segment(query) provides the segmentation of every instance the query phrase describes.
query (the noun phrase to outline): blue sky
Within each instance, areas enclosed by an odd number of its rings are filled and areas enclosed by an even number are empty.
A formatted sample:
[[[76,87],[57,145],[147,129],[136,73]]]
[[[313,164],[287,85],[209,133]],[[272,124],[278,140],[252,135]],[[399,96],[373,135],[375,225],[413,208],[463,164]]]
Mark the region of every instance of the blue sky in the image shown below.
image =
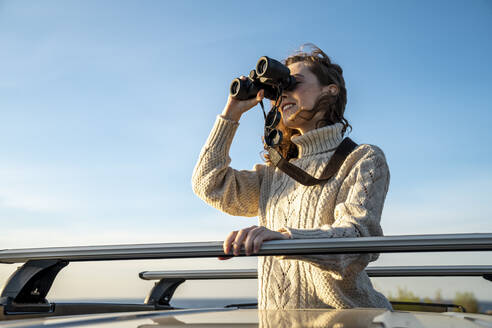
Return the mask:
[[[358,143],[378,144],[386,153],[391,172],[391,182],[382,221],[385,234],[491,232],[492,151],[490,147],[492,115],[489,102],[492,78],[490,33],[492,29],[492,2],[475,0],[471,1],[314,1],[300,2],[160,1],[0,1],[0,215],[1,229],[0,248],[69,245],[214,240],[223,239],[229,231],[257,223],[252,219],[234,218],[218,212],[193,195],[190,183],[192,168],[215,119],[225,104],[229,83],[234,77],[248,73],[261,55],[283,59],[307,42],[315,43],[343,67],[348,91],[347,116],[354,129],[350,136]],[[257,107],[243,117],[231,151],[233,168],[248,169],[261,160],[262,115]],[[253,267],[254,259],[234,260],[218,264],[213,259],[202,263],[207,266]],[[482,265],[491,255],[467,255],[467,261]],[[408,256],[408,263],[434,262],[428,255]],[[379,264],[395,264],[401,258],[384,255]],[[77,265],[67,281],[89,269]],[[129,272],[136,273],[135,264],[117,264]],[[457,256],[445,255],[438,257],[452,263]],[[1,266],[0,279],[13,269]]]

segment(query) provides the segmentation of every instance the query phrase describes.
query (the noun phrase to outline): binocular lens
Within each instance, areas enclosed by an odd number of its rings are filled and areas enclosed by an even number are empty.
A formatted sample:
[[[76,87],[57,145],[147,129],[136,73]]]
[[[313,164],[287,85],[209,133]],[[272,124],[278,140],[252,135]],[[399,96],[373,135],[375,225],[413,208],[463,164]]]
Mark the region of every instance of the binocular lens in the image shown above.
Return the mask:
[[[229,92],[232,97],[239,100],[244,100],[254,98],[259,90],[258,89],[251,80],[247,79],[243,80],[239,78],[235,78],[231,83]]]
[[[240,84],[240,82],[236,80],[235,80],[231,83],[230,90],[230,94],[233,95],[237,95],[237,94],[239,90]]]
[[[261,58],[258,62],[256,68],[256,70],[257,74],[261,76],[262,75],[266,72],[268,64],[268,63],[267,59],[263,58]]]
[[[290,70],[284,65],[280,62],[274,59],[270,58],[266,56],[262,56],[258,61],[255,68],[257,73],[258,77],[273,80],[268,83],[283,84],[285,80],[289,78],[290,74]]]

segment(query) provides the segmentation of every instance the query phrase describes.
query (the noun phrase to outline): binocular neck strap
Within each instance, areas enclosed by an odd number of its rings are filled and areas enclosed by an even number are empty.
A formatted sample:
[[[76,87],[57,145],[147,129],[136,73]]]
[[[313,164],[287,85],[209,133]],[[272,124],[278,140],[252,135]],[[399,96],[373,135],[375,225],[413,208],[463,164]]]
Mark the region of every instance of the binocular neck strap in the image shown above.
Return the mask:
[[[271,162],[282,171],[298,182],[306,186],[312,186],[326,182],[328,180],[336,174],[346,158],[358,145],[349,138],[345,138],[340,144],[331,158],[327,166],[321,174],[320,178],[316,178],[306,172],[298,167],[292,164],[282,157],[280,153],[275,149],[271,147],[268,147]]]

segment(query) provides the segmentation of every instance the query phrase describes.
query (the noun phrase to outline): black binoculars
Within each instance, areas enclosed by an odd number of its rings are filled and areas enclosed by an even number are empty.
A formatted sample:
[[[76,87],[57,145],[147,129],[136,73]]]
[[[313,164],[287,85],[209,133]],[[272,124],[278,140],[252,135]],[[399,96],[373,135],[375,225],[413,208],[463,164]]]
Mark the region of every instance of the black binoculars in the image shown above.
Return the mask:
[[[265,98],[275,100],[280,96],[282,91],[294,90],[296,83],[295,77],[290,75],[290,70],[284,65],[278,61],[263,55],[258,61],[254,70],[251,71],[248,78],[244,80],[237,78],[232,81],[229,92],[232,97],[239,100],[245,100],[255,98],[259,90],[263,89]]]

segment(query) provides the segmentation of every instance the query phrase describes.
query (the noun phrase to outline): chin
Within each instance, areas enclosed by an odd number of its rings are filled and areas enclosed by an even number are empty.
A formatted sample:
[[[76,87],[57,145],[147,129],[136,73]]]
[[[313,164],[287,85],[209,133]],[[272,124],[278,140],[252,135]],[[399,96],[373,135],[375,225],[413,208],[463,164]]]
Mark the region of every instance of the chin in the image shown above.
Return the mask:
[[[296,124],[293,124],[293,122],[286,119],[282,119],[282,122],[284,126],[291,129],[295,129],[297,127],[293,126]]]
[[[291,123],[293,122],[282,122],[284,123],[284,127],[288,128],[289,129],[295,130],[300,133],[299,126],[296,124]]]

